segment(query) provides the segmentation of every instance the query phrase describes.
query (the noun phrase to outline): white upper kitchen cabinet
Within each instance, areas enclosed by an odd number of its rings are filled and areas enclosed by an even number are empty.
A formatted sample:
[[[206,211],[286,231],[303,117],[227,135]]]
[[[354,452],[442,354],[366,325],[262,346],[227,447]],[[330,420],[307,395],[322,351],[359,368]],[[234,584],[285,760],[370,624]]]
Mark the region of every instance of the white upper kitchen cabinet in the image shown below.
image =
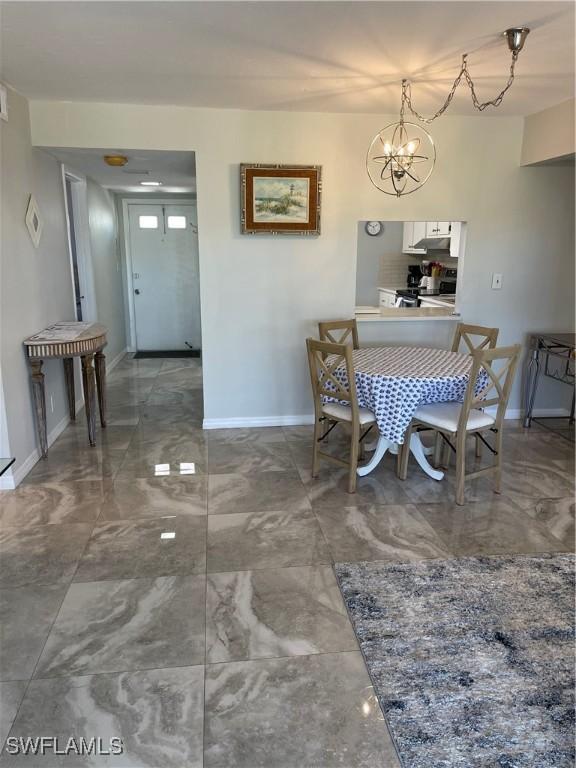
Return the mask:
[[[416,248],[415,244],[426,237],[427,222],[404,222],[403,233],[403,253],[426,255],[426,248]]]
[[[436,221],[438,222],[426,222],[426,237],[442,237],[451,235],[451,226],[452,222]]]

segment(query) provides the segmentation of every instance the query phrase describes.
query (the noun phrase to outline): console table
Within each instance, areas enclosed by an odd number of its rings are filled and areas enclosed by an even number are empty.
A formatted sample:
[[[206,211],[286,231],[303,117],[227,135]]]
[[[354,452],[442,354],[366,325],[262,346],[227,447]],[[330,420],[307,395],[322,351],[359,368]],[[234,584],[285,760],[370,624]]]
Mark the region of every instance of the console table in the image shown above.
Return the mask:
[[[574,387],[575,378],[574,371],[574,363],[576,356],[576,337],[575,333],[533,332],[529,334],[529,353],[526,366],[524,390],[525,394],[524,427],[530,427],[533,409],[540,373]],[[574,396],[573,394],[571,413],[569,417],[569,422],[574,423]],[[554,369],[550,364],[550,360],[555,360],[557,365]],[[544,367],[542,371],[541,367],[542,358],[544,362]]]
[[[105,358],[102,351],[107,342],[106,336],[107,330],[103,325],[87,322],[59,322],[28,338],[23,342],[31,372],[33,399],[38,439],[42,458],[46,458],[48,451],[44,375],[42,371],[44,359],[58,358],[63,360],[70,419],[75,420],[75,397],[73,357],[81,357],[83,390],[90,446],[95,446],[96,392],[98,399],[101,427],[106,427],[105,408]]]

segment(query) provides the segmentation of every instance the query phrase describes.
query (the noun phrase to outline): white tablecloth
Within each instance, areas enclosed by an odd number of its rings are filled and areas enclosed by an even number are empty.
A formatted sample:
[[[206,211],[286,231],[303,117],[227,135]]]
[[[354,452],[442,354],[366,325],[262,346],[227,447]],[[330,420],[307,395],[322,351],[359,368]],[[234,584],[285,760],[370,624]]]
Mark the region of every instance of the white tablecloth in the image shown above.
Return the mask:
[[[380,434],[393,442],[402,443],[405,432],[419,405],[439,402],[462,401],[468,383],[472,360],[471,356],[444,350],[416,347],[380,347],[353,350],[357,394],[359,405],[368,408],[374,413]],[[341,365],[333,374],[342,384],[347,385],[346,369]],[[485,386],[485,373],[479,381],[477,388]]]

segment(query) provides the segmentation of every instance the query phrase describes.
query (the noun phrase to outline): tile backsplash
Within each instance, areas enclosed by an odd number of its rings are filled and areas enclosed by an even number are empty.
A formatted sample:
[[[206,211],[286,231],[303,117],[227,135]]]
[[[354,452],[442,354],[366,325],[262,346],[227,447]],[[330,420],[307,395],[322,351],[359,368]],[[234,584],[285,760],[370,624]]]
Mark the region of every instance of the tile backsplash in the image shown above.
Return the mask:
[[[404,287],[407,281],[408,267],[410,265],[419,263],[419,261],[412,256],[397,252],[390,254],[383,254],[380,259],[379,276],[379,286],[384,287]]]

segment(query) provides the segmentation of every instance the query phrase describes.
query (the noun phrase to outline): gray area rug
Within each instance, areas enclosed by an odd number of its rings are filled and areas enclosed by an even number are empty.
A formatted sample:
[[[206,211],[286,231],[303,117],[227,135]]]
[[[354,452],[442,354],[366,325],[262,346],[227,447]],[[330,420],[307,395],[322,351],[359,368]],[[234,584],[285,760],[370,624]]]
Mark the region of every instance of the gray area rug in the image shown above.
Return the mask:
[[[574,556],[556,555],[485,557],[397,564],[372,563],[336,564],[336,574],[378,697],[405,768],[572,768],[574,764]]]

